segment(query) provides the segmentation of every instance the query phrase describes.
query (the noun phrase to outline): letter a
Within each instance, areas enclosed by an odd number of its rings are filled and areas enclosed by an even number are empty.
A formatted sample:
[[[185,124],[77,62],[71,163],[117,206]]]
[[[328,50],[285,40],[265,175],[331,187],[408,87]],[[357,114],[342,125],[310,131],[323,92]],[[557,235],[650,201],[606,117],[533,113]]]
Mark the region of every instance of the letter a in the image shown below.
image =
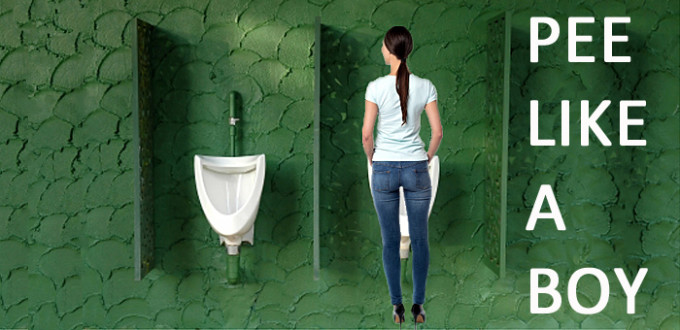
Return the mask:
[[[540,188],[529,219],[525,229],[528,231],[534,230],[535,225],[538,218],[550,218],[554,219],[557,229],[562,231],[566,230],[562,217],[553,192],[551,186],[547,184],[543,184]],[[550,212],[540,212],[543,200],[547,198],[550,209]]]

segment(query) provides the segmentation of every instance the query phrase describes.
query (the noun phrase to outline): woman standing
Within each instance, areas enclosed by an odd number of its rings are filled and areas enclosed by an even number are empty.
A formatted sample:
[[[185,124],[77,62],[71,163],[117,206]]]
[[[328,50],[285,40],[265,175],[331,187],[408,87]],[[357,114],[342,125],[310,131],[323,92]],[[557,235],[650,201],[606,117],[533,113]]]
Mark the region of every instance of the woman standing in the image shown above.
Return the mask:
[[[401,269],[399,249],[401,235],[399,225],[399,187],[403,186],[413,257],[413,305],[411,309],[415,323],[425,322],[424,304],[426,279],[429,265],[429,252],[427,222],[431,193],[431,183],[428,171],[428,164],[437,151],[443,136],[437,102],[436,88],[429,80],[416,76],[409,71],[405,61],[414,47],[409,30],[402,26],[396,26],[388,30],[383,40],[382,53],[386,64],[391,66],[390,73],[369,83],[366,90],[365,112],[362,134],[364,151],[372,167],[372,194],[381,229],[383,249],[383,264],[392,303],[394,320],[398,323],[404,322],[404,316],[400,280]],[[420,135],[420,117],[425,109],[431,128],[431,139],[427,153]],[[378,116],[377,137],[374,144],[373,135],[374,125]]]

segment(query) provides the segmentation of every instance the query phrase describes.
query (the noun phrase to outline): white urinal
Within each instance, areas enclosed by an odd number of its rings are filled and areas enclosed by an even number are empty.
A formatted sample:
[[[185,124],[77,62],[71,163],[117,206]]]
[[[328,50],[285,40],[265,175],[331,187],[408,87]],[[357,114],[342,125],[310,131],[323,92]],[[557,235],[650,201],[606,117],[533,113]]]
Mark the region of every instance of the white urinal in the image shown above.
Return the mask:
[[[206,217],[214,231],[220,236],[220,244],[225,244],[230,255],[239,254],[239,247],[243,241],[253,244],[254,228],[254,222],[257,215],[264,183],[265,171],[265,154],[251,156],[225,157],[195,155],[194,162],[196,186],[201,206]]]
[[[408,219],[404,196],[403,187],[399,187],[400,197],[399,220],[401,236],[400,251],[400,257],[404,259],[408,258],[410,245]],[[431,213],[437,192],[440,172],[440,165],[438,156],[436,154],[430,161],[428,165],[428,170],[431,181],[432,192],[432,196],[428,213],[428,220]],[[372,192],[372,167],[369,161],[368,164],[368,169],[369,185]]]

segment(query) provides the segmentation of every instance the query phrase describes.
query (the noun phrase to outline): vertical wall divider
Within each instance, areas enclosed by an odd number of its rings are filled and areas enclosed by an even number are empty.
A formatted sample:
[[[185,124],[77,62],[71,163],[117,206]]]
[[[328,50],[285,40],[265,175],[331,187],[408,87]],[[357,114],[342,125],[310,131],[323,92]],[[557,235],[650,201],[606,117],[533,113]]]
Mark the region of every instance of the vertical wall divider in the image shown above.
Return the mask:
[[[132,34],[132,75],[133,79],[132,100],[134,171],[135,176],[134,189],[135,194],[134,207],[134,256],[135,280],[140,280],[153,268],[154,258],[154,209],[153,204],[154,200],[153,187],[153,141],[154,117],[151,105],[151,68],[150,59],[152,25],[139,19],[135,19],[135,28]]]
[[[506,257],[507,235],[507,193],[508,171],[508,150],[509,128],[510,92],[511,49],[512,12],[512,11],[505,11],[504,52],[504,56],[503,99],[503,103],[502,154],[501,189],[501,201],[500,210],[501,214],[500,243],[500,278],[504,278],[506,271]]]
[[[486,161],[485,166],[486,184],[484,214],[485,235],[484,240],[485,263],[498,274],[499,278],[504,278],[506,271],[507,211],[508,150],[510,87],[511,25],[511,11],[506,11],[494,17],[487,21],[488,40],[487,45],[488,67],[487,84],[488,88],[487,105],[488,125],[485,140]]]
[[[319,222],[320,210],[320,126],[320,101],[321,51],[321,20],[318,15],[315,20],[314,64],[314,124],[313,177],[313,234],[313,260],[314,280],[318,280],[320,277],[320,226]]]

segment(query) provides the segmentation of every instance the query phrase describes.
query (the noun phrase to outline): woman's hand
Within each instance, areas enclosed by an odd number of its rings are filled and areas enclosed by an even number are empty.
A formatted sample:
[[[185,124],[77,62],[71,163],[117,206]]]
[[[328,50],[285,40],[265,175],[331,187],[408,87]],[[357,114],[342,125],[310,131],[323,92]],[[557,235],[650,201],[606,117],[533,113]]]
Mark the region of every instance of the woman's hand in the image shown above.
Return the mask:
[[[428,161],[427,159],[428,164],[429,164],[431,160],[433,157],[433,156],[429,154],[431,153],[427,153]]]

